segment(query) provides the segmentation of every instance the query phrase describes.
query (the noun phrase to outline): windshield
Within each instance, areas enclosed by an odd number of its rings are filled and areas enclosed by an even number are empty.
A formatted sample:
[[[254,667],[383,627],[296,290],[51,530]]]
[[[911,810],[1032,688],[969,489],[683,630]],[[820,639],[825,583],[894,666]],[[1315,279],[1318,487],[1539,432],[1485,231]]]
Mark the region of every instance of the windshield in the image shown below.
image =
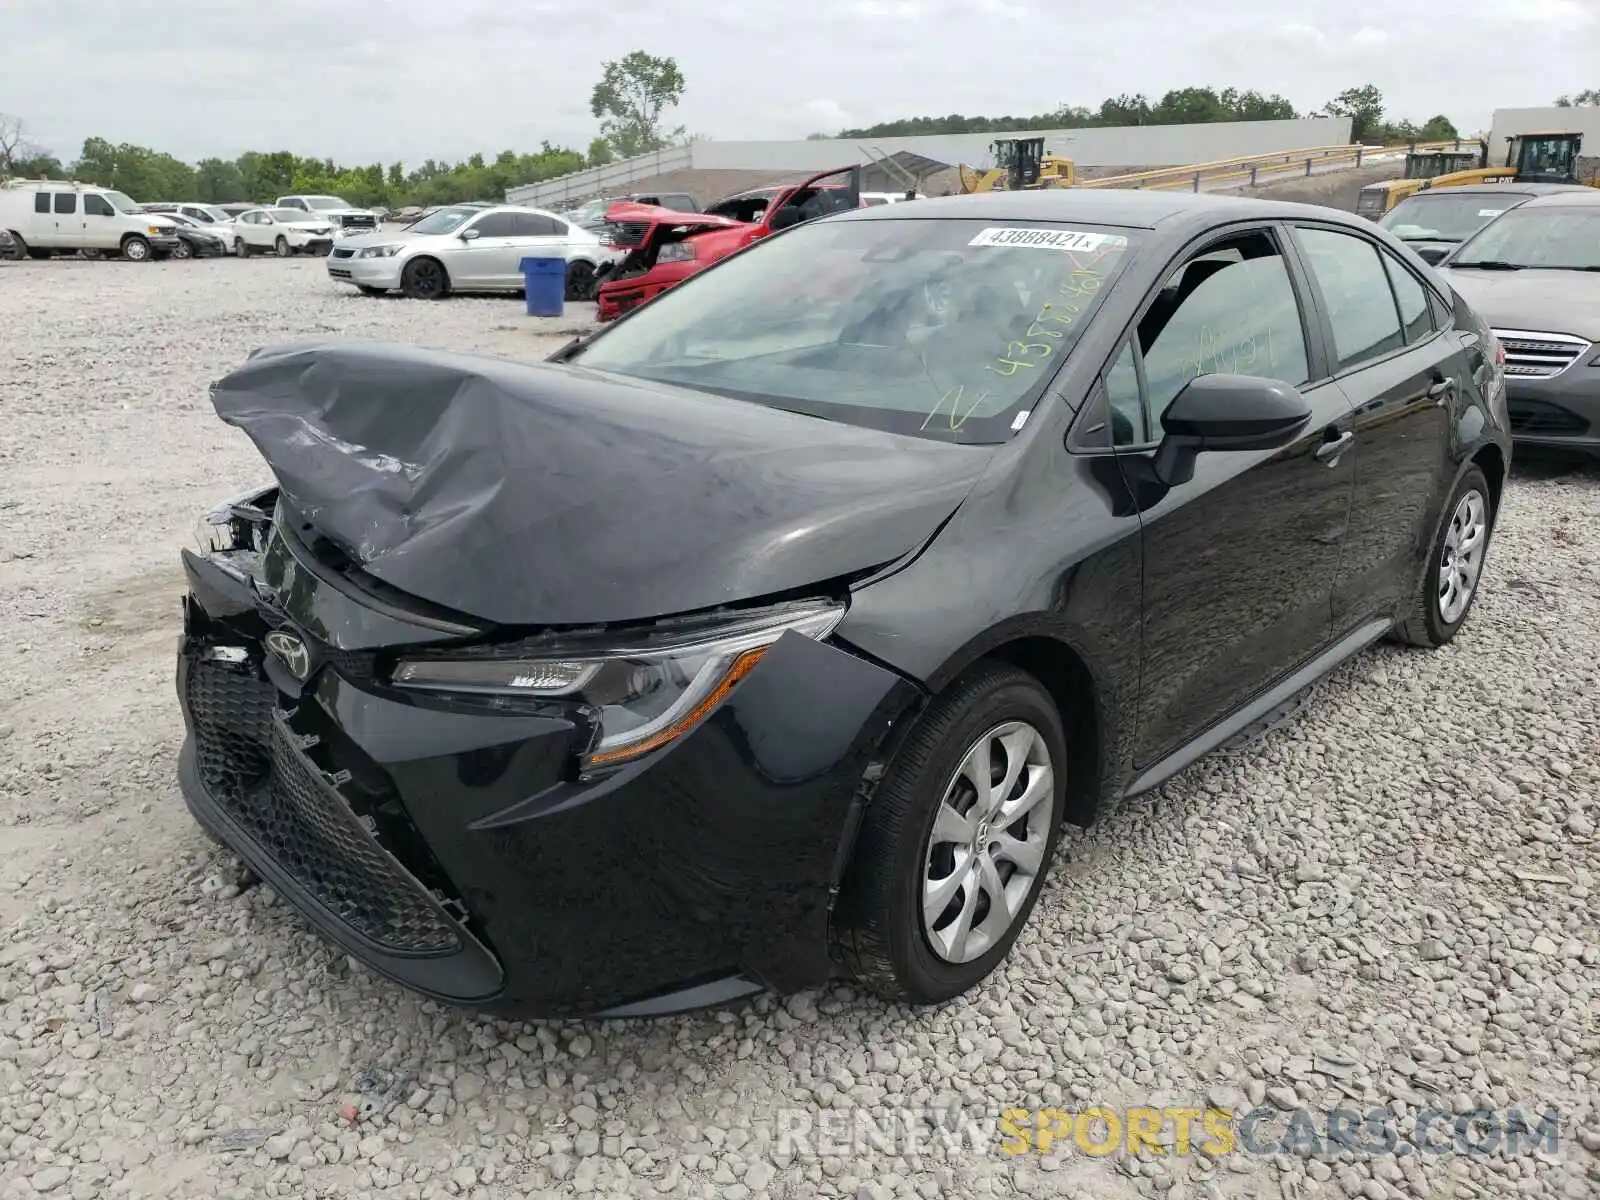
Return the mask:
[[[1503,193],[1454,195],[1438,192],[1433,194],[1412,196],[1402,201],[1378,223],[1403,240],[1461,242],[1495,218],[1529,197],[1523,193]]]
[[[220,207],[214,206],[205,205],[201,206],[196,206],[200,212],[204,214],[214,222],[226,222],[231,219],[228,213]]]
[[[609,200],[594,200],[585,203],[567,214],[567,219],[572,223],[584,226],[597,223],[602,221],[606,210],[613,201]]]
[[[1482,263],[1537,269],[1600,270],[1600,205],[1588,206],[1519,208],[1500,218],[1456,252],[1456,257],[1445,265],[1452,267],[1470,267]]]
[[[275,220],[281,222],[310,221],[315,219],[313,215],[297,209],[289,208],[274,208],[267,210]]]
[[[101,193],[102,197],[118,212],[128,214],[134,214],[139,212],[139,206],[125,194],[115,191],[106,191]]]
[[[448,207],[439,210],[425,217],[408,227],[409,231],[418,234],[447,234],[453,232],[482,210],[470,207]]]
[[[308,207],[315,210],[326,210],[348,208],[348,204],[340,198],[329,196],[309,196],[303,198]]]
[[[178,225],[188,227],[193,227],[198,223],[181,213],[173,212],[159,212],[157,215]]]
[[[699,389],[842,422],[945,441],[983,444],[1003,442],[1019,428],[1055,367],[1070,352],[1140,233],[1089,226],[906,219],[830,222],[799,226],[678,286],[596,338],[571,359],[582,366]]]

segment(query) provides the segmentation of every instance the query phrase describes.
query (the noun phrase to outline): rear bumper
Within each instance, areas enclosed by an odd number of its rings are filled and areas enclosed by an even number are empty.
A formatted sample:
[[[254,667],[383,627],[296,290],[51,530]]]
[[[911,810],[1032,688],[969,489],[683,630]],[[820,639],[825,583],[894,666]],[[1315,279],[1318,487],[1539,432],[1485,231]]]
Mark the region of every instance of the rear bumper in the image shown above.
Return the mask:
[[[1600,369],[1580,361],[1553,378],[1540,380],[1511,378],[1507,380],[1507,405],[1513,439],[1516,447],[1558,449],[1600,455]]]
[[[176,678],[188,734],[179,769],[183,793],[198,819],[244,858],[322,933],[382,975],[433,998],[490,1010],[542,1016],[637,1015],[726,1000],[762,988],[789,991],[819,985],[830,976],[828,917],[856,824],[893,727],[921,695],[910,682],[839,648],[788,634],[703,724],[661,753],[586,783],[571,773],[574,725],[558,717],[428,708],[375,682],[368,652],[320,648],[325,664],[299,689],[260,647],[269,619],[245,590],[200,559],[185,556],[191,582]],[[321,613],[340,597],[318,596]]]

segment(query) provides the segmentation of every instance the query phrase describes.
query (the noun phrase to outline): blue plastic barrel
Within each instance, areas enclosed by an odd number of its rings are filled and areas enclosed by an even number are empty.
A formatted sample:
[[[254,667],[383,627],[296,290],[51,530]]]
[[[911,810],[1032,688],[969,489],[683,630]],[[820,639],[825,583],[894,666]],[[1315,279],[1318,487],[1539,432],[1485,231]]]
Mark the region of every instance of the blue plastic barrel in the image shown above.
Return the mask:
[[[525,281],[526,311],[529,316],[559,317],[563,315],[567,263],[563,257],[525,257],[520,260],[520,268]]]

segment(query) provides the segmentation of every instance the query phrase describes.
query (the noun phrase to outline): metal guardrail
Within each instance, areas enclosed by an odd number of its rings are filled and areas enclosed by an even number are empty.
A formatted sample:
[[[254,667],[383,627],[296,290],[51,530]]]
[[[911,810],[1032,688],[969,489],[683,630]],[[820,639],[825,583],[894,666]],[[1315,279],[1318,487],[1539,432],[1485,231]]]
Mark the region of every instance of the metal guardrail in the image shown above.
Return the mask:
[[[1198,193],[1203,183],[1248,179],[1249,185],[1293,175],[1312,176],[1319,166],[1346,165],[1358,167],[1368,160],[1383,155],[1458,150],[1480,144],[1474,139],[1455,139],[1393,147],[1353,144],[1304,148],[1087,180],[1075,185],[1081,188],[1142,188],[1154,190],[1169,190],[1186,187]]]

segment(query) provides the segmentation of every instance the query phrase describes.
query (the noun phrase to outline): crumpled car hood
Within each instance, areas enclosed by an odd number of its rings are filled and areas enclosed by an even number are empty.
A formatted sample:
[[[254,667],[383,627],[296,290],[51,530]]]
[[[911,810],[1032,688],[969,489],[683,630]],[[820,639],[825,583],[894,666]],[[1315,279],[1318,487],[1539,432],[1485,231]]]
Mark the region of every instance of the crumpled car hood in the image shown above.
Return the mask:
[[[620,202],[608,207],[604,220],[616,224],[645,225],[653,228],[657,226],[681,227],[692,233],[720,229],[745,227],[748,223],[704,213],[686,213],[660,207],[632,202]]]
[[[918,548],[961,503],[992,457],[991,447],[954,445],[863,429],[700,392],[553,364],[527,364],[383,344],[290,345],[259,352],[211,388],[218,416],[247,433],[270,465],[290,509],[381,582],[422,599],[498,625],[540,626],[640,621],[777,595],[874,568]]]

